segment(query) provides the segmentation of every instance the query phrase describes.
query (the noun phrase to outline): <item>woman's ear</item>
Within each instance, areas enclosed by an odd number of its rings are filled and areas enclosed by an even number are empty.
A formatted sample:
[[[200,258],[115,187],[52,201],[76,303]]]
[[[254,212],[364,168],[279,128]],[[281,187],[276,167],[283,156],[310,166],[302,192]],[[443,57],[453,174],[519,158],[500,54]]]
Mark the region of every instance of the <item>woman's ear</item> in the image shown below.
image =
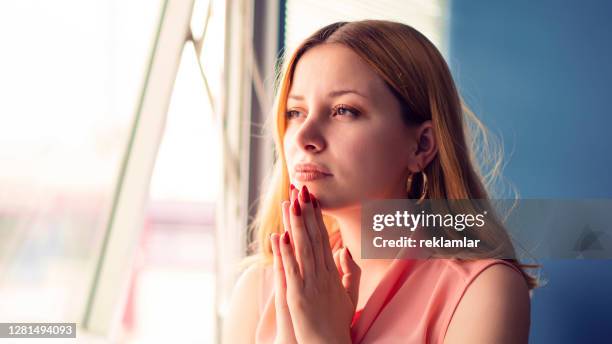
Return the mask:
[[[412,172],[417,172],[423,170],[433,159],[437,153],[438,149],[436,139],[435,141],[434,129],[431,120],[427,120],[416,127],[415,131],[416,145],[415,150],[412,155],[412,162],[410,165]]]

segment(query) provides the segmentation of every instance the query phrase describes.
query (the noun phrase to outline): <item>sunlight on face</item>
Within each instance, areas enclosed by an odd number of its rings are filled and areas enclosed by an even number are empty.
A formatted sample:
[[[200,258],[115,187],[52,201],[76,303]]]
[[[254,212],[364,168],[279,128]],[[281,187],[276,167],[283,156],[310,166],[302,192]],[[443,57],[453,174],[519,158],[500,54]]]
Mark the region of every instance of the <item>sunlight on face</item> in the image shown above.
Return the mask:
[[[306,184],[328,211],[357,205],[361,200],[377,198],[405,198],[405,183],[410,152],[416,149],[415,133],[401,119],[400,104],[379,76],[351,49],[339,44],[323,44],[308,50],[297,63],[287,103],[287,128],[284,138],[284,152],[291,182],[298,187]],[[303,165],[310,163],[316,166]]]

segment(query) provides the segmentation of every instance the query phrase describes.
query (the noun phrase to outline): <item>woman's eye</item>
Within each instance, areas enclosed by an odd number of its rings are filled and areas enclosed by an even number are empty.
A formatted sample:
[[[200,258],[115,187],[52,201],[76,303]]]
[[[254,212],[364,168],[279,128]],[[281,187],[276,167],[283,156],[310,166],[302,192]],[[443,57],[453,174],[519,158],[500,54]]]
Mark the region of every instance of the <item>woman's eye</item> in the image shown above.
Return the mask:
[[[350,116],[354,117],[358,116],[359,112],[356,110],[348,107],[344,105],[340,105],[335,108],[334,113],[335,114],[342,116]]]
[[[290,110],[286,112],[286,115],[287,119],[291,119],[294,118],[299,117],[300,113],[299,111],[295,110]]]
[[[356,117],[360,114],[358,110],[352,108],[344,105],[340,105],[332,108],[332,116],[349,117]],[[286,118],[289,120],[298,118],[303,114],[298,110],[287,110],[286,113]]]

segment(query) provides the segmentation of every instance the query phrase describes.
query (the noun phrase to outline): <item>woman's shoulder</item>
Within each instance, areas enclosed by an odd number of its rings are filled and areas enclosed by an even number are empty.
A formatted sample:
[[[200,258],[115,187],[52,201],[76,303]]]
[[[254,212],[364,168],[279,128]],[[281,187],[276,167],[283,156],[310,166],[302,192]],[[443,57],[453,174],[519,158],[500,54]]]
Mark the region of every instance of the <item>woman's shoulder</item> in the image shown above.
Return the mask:
[[[499,259],[484,259],[469,261],[452,261],[446,262],[457,274],[461,275],[465,283],[461,290],[459,300],[449,320],[445,342],[462,342],[468,341],[479,342],[494,338],[497,342],[502,338],[511,342],[526,342],[529,330],[530,316],[530,307],[529,290],[525,280],[519,268],[510,262]],[[479,324],[488,323],[485,331]]]
[[[453,258],[449,259],[430,259],[427,264],[431,269],[443,271],[444,273],[448,274],[450,279],[466,283],[470,283],[486,271],[488,275],[492,275],[494,279],[502,277],[520,280],[525,283],[522,272],[516,265],[509,261],[502,259],[489,258],[479,259],[460,259]]]
[[[237,280],[235,289],[240,287],[244,285],[248,285],[252,286],[257,284],[261,280],[265,266],[263,263],[255,262],[248,265],[247,267],[243,268]]]
[[[231,294],[230,309],[238,307],[244,307],[256,309],[257,305],[257,298],[253,297],[256,292],[260,289],[263,279],[264,265],[257,263],[253,263],[241,271],[235,283]]]
[[[245,342],[250,341],[254,338],[257,324],[260,316],[262,304],[262,295],[265,291],[265,283],[267,271],[267,265],[263,263],[255,262],[242,270],[234,286],[225,319],[223,329],[223,343]],[[235,331],[235,325],[240,323],[241,331]]]
[[[271,264],[267,263],[263,261],[256,261],[251,263],[243,269],[238,278],[235,285],[235,293],[246,292],[253,296],[254,292],[259,291],[269,285],[272,275]]]
[[[468,260],[456,259],[448,259],[443,262],[450,277],[463,284],[462,297],[462,302],[473,294],[482,300],[482,297],[487,296],[493,298],[506,296],[511,297],[520,297],[524,295],[529,295],[529,289],[521,269],[512,262],[502,259],[487,258],[485,259]]]
[[[271,294],[273,283],[272,264],[261,259],[261,260],[254,262],[244,269],[236,285],[236,289],[240,288],[244,293],[248,293],[252,300],[256,300],[259,313],[261,312]]]

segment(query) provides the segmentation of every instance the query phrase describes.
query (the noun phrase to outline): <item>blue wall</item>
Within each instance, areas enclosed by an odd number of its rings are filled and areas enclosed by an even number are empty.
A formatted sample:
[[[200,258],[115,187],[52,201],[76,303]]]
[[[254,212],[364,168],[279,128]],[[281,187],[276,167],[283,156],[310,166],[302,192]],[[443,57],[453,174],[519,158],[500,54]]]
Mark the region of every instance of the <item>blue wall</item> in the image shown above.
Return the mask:
[[[612,141],[612,43],[612,1],[495,1],[472,0],[468,1],[452,1],[450,53],[452,67],[463,94],[493,128],[502,130],[509,149],[514,145],[515,153],[505,173],[518,183],[524,197],[612,197],[612,191]]]
[[[612,198],[612,8],[612,1],[485,1],[481,0],[459,1],[451,1],[449,62],[464,99],[492,130],[501,134],[507,151],[505,175],[517,188],[522,198]],[[556,261],[541,261],[544,266],[542,273],[549,285],[536,291],[533,299],[531,343],[568,343],[610,341],[612,336],[612,261]]]

